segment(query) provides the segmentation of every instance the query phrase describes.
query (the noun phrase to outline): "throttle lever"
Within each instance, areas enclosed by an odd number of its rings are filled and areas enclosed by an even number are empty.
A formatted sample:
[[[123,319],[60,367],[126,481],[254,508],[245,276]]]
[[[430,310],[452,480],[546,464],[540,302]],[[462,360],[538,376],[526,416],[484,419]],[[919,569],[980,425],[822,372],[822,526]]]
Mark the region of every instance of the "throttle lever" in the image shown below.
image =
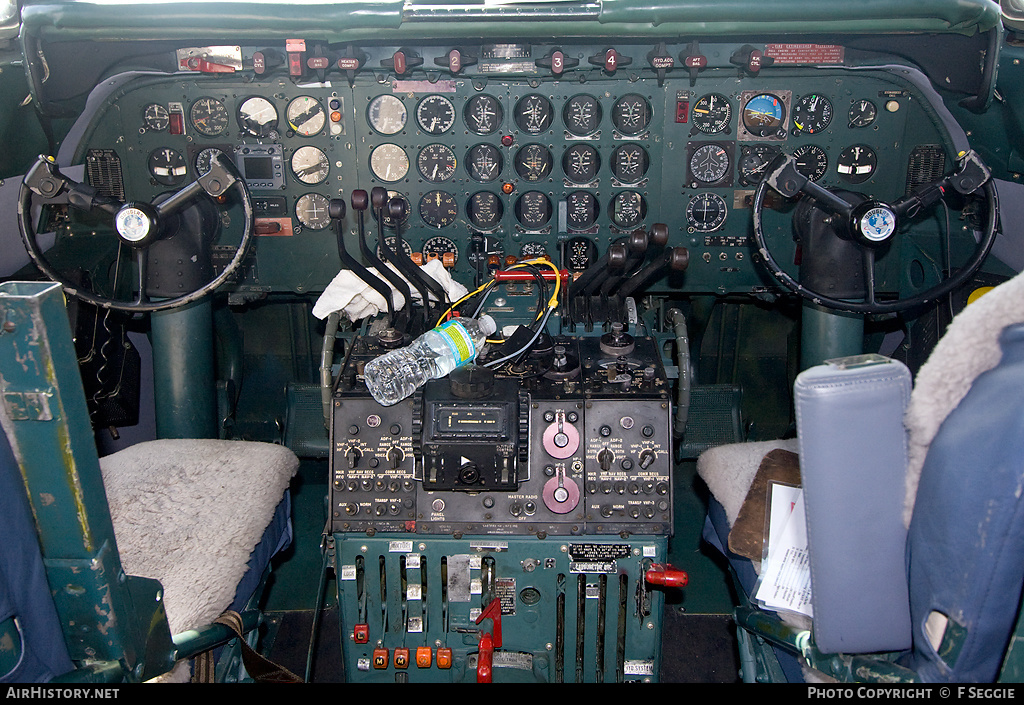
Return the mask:
[[[621,299],[629,296],[652,277],[666,267],[676,271],[683,271],[688,267],[689,259],[688,250],[684,247],[677,247],[664,249],[661,257],[654,259],[630,277],[627,281],[622,284],[616,293]]]
[[[667,225],[660,223],[654,223],[649,234],[641,230],[634,233],[630,240],[630,254],[623,268],[622,273],[617,276],[606,279],[600,290],[601,296],[609,296],[614,293],[623,298],[627,295],[621,293],[622,289],[627,288],[639,275],[645,279],[652,273],[651,267],[660,268],[661,264],[660,260],[655,256],[652,261],[642,267],[645,258],[654,248],[664,248],[669,236],[669,230]],[[643,282],[642,278],[638,284]],[[637,287],[633,286],[631,291]]]
[[[368,203],[368,196],[365,190],[352,191],[351,201],[352,207],[358,214],[358,245],[362,257],[374,267],[380,276],[384,278],[394,289],[403,294],[406,304],[410,303],[408,286],[405,281],[386,265],[371,249],[366,241],[365,213]],[[398,314],[397,310],[389,319],[389,324],[393,329],[397,325],[396,321]]]
[[[344,239],[343,219],[346,211],[344,199],[332,199],[329,203],[329,215],[335,226],[337,245],[339,256],[343,264],[349,269],[360,279],[383,297],[388,310],[390,324],[394,323],[396,314],[394,309],[392,292],[386,284],[370,272],[347,251]]]

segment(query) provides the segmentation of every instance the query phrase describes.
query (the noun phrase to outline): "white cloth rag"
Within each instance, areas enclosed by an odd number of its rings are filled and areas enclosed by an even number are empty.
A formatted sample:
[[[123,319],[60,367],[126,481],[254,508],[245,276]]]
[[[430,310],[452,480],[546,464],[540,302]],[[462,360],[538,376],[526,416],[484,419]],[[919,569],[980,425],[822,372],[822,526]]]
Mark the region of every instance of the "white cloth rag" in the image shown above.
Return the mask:
[[[317,300],[312,312],[317,318],[322,319],[335,312],[340,312],[354,322],[387,310],[387,303],[377,291],[362,280],[353,271],[345,269],[340,271]],[[452,278],[439,259],[432,259],[420,267],[425,274],[438,282],[445,290],[449,301],[454,302],[466,295],[468,290]],[[405,304],[405,297],[381,276],[380,281],[391,289],[392,300],[395,310],[401,309]],[[410,290],[414,301],[420,301],[419,293],[410,283]],[[409,281],[391,265],[386,265],[404,280]],[[376,275],[376,270],[369,267],[370,272]]]

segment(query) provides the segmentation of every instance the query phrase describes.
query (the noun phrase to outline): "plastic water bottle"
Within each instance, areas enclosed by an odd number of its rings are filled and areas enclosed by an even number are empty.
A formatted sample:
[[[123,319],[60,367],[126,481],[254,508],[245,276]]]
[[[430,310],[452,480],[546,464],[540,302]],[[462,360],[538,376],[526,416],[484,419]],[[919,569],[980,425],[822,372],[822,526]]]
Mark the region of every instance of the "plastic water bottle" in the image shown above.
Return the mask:
[[[478,319],[468,318],[454,318],[420,336],[406,347],[389,352],[370,361],[364,368],[364,377],[366,385],[375,400],[385,406],[390,406],[406,398],[429,380],[442,378],[457,368],[474,361],[488,336],[496,330],[496,324],[490,316],[484,315]]]

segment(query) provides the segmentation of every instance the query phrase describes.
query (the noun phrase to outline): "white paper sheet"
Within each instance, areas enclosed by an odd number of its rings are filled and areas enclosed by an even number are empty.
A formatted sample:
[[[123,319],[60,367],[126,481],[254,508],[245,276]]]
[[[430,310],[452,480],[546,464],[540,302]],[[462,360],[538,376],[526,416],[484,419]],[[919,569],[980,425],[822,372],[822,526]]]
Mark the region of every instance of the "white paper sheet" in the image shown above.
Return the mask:
[[[772,483],[769,527],[768,554],[762,565],[760,582],[754,598],[767,609],[792,611],[812,617],[811,585],[802,489]]]

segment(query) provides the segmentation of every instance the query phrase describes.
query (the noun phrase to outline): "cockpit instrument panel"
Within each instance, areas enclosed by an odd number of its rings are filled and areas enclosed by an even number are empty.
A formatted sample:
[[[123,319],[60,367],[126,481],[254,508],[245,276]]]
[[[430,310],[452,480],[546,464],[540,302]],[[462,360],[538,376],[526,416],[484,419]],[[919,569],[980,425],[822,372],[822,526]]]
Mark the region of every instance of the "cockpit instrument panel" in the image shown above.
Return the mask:
[[[472,256],[473,243],[483,234],[506,252],[518,252],[526,241],[544,240],[552,257],[578,256],[580,235],[600,254],[635,230],[662,223],[669,227],[669,246],[689,249],[690,267],[672,283],[689,291],[748,292],[770,287],[750,243],[751,196],[771,160],[783,152],[793,156],[801,173],[824,186],[894,199],[904,194],[913,155],[925,149],[941,158],[929,160],[937,178],[953,160],[952,142],[932,106],[936,99],[912,68],[787,65],[784,71],[766,68],[754,76],[728,68],[706,68],[692,81],[686,72],[608,71],[584,61],[560,75],[537,69],[536,58],[550,55],[549,47],[525,46],[514,56],[495,56],[451,74],[412,70],[400,76],[385,69],[358,71],[352,81],[302,82],[272,72],[149,76],[127,81],[98,109],[80,152],[117,153],[129,196],[149,200],[197,176],[217,151],[231,155],[246,177],[258,211],[288,227],[259,227],[255,264],[235,286],[243,290],[305,292],[323,288],[337,272],[335,233],[324,205],[335,199],[350,200],[353,190],[382,187],[402,205],[403,216],[369,210],[363,233],[375,245],[378,226],[426,258],[442,236],[454,278],[468,282],[479,276],[480,258]],[[791,205],[779,201],[766,208],[766,224],[789,232]],[[340,227],[354,249],[361,230],[351,206]],[[392,47],[364,47],[371,67],[395,53]],[[618,56],[645,56],[650,48],[621,45]],[[730,55],[731,45],[705,45],[704,53]],[[564,55],[599,55],[597,47],[579,46]],[[442,55],[439,47],[417,47],[418,56]]]

